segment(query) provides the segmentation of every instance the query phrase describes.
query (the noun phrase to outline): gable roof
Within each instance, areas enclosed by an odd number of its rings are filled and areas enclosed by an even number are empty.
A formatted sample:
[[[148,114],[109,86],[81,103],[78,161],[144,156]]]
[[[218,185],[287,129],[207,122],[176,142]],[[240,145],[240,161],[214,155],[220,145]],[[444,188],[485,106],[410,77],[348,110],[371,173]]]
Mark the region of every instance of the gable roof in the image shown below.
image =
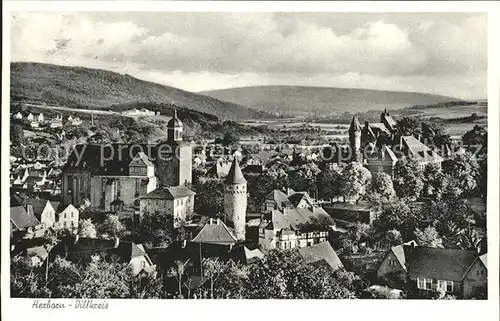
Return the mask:
[[[154,166],[154,165],[149,159],[147,155],[143,152],[139,152],[132,160],[129,165],[130,166]]]
[[[312,205],[313,202],[307,192],[294,192],[294,193],[288,196],[288,198],[293,205],[294,206],[296,207],[303,199],[306,199]]]
[[[171,187],[161,187],[154,190],[140,197],[142,199],[161,199],[172,200],[183,197],[191,196],[196,194],[195,192],[184,186],[175,186]]]
[[[488,268],[487,261],[487,254],[484,254],[479,257],[479,258],[486,268]]]
[[[233,160],[231,167],[225,180],[225,184],[243,184],[247,183],[246,179],[244,177],[238,162],[237,160]]]
[[[190,242],[199,243],[203,243],[225,245],[232,245],[236,243],[237,239],[225,224],[222,221],[218,220],[215,223],[211,221],[203,226],[203,227],[193,240]]]
[[[442,161],[443,159],[438,153],[433,151],[428,147],[416,138],[412,136],[402,136],[401,139],[403,144],[406,148],[408,155],[412,158],[418,161]]]
[[[289,230],[293,229],[290,223],[281,211],[277,210],[273,210],[271,213],[270,218],[270,222],[266,223],[267,224],[266,229],[283,230]]]
[[[298,251],[299,253],[304,259],[308,264],[314,264],[319,263],[322,261],[326,262],[331,269],[335,270],[343,268],[343,264],[336,253],[331,246],[329,242],[325,241],[320,243],[315,244],[309,247],[299,248]]]
[[[33,208],[31,205],[27,205],[27,207],[19,206],[10,208],[10,221],[17,229],[22,230],[31,227],[33,227],[40,224],[40,223],[33,213]]]
[[[288,195],[283,192],[279,190],[276,189],[271,192],[265,196],[264,201],[267,200],[275,201],[279,209],[281,209],[288,206],[293,206],[292,202],[289,200]]]
[[[472,264],[473,264],[477,257],[476,251],[468,251],[456,249],[431,248],[427,247],[418,247],[404,246],[405,256],[408,263],[408,272],[411,278],[415,278],[420,277],[461,282]]]
[[[37,199],[32,198],[28,199],[27,203],[33,207],[33,212],[37,219],[40,219],[42,213],[49,202],[48,200],[44,199]]]
[[[79,260],[84,255],[89,255],[101,253],[103,252],[109,255],[116,255],[124,262],[130,262],[131,259],[135,257],[144,256],[150,261],[147,253],[143,250],[142,246],[128,241],[124,241],[117,239],[102,239],[78,237],[69,237],[64,239],[61,246],[66,248],[70,259],[74,259]]]

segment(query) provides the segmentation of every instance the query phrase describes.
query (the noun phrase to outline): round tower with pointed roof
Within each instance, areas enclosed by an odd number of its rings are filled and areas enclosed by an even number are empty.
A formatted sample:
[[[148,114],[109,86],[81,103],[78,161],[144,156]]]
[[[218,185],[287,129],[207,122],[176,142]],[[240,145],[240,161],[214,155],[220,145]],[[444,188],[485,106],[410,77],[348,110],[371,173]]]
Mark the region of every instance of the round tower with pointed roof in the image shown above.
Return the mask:
[[[247,182],[243,175],[243,174],[237,160],[233,160],[230,170],[225,180],[224,203],[224,213],[226,221],[233,224],[235,235],[238,240],[245,240],[246,215],[247,205]]]

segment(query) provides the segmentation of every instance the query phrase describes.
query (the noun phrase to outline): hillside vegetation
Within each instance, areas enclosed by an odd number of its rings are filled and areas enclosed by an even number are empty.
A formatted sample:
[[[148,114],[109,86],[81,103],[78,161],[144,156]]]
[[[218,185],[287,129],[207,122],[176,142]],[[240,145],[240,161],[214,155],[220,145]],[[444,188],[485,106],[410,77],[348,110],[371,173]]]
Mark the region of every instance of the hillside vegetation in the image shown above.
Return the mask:
[[[428,94],[407,92],[386,91],[358,89],[316,87],[286,86],[259,86],[257,87],[247,87],[208,91],[200,92],[202,94],[225,101],[236,103],[255,109],[290,115],[331,115],[346,112],[364,112],[370,110],[382,110],[386,108],[392,110],[418,105],[427,105],[459,100],[451,97]]]
[[[141,80],[125,74],[121,74],[109,71],[79,67],[72,67],[38,63],[16,62],[11,64],[11,102],[19,102],[23,101],[37,103],[42,103],[79,108],[104,109],[110,109],[110,106],[119,104],[142,103],[171,104],[214,115],[223,120],[262,118],[267,117],[266,113],[256,111],[234,103],[225,102],[209,97],[175,88]]]

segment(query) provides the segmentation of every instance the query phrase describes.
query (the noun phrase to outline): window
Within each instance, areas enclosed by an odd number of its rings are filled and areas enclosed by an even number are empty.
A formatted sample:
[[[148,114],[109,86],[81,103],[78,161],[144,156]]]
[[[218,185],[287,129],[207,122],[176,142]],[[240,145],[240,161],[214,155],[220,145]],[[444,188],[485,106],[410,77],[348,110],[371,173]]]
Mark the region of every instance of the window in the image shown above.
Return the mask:
[[[453,281],[443,281],[446,282],[446,292],[453,292]]]
[[[433,283],[432,279],[425,279],[425,289],[429,289],[428,290],[432,289],[432,283]]]
[[[426,288],[425,287],[425,279],[423,279],[417,278],[417,288],[422,289]]]
[[[67,227],[67,222],[65,221],[64,220],[63,225],[64,229],[68,228]]]
[[[73,212],[71,212],[71,218],[73,218]]]

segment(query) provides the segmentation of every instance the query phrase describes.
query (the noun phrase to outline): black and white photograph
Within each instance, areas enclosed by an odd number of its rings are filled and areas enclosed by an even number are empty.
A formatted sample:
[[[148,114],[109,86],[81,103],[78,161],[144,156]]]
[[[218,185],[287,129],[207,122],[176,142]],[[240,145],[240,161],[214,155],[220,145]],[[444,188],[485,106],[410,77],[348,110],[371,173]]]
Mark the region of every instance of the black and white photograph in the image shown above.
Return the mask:
[[[9,133],[1,141],[9,155],[2,155],[2,196],[10,207],[10,224],[6,221],[7,209],[2,209],[2,224],[11,234],[3,233],[2,250],[8,252],[9,277],[2,284],[12,298],[30,299],[28,309],[54,308],[60,301],[84,309],[107,309],[114,299],[206,300],[237,299],[364,299],[488,301],[489,285],[498,288],[498,266],[488,265],[488,246],[498,246],[498,235],[488,233],[487,220],[499,211],[487,205],[498,193],[487,188],[499,176],[488,174],[488,126],[492,116],[488,100],[488,12],[281,12],[117,11],[37,11],[28,9],[8,12],[9,40],[7,104],[2,106],[2,123]],[[496,283],[487,282],[494,272]]]

